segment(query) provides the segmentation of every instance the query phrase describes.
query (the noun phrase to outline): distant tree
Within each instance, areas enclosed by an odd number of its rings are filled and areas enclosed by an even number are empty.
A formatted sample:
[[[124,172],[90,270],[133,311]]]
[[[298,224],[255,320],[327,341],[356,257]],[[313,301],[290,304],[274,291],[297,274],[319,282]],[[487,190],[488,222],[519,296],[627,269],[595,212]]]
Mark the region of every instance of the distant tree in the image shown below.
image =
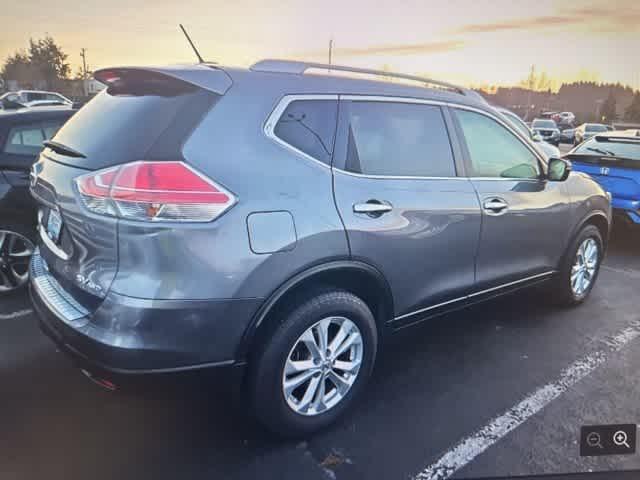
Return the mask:
[[[612,88],[609,92],[608,96],[603,103],[600,110],[600,114],[603,120],[604,121],[609,123],[615,120],[617,115],[616,112],[616,99]]]
[[[47,84],[47,88],[52,88],[58,80],[67,79],[71,71],[70,65],[67,61],[68,57],[56,43],[51,36],[46,36],[45,38],[36,40],[30,39],[29,58],[30,62],[40,73]]]
[[[631,103],[625,111],[625,119],[629,121],[636,122],[640,122],[640,91],[637,91],[634,95]]]
[[[83,66],[79,66],[76,71],[75,75],[73,76],[74,80],[83,80],[88,79],[92,77],[93,72],[89,67],[85,70]]]
[[[30,62],[29,55],[24,51],[18,51],[7,58],[0,72],[1,76],[6,80],[13,80],[17,81],[21,84],[31,85],[36,80],[37,73]]]
[[[55,88],[58,81],[68,78],[71,71],[67,56],[50,35],[44,38],[35,40],[31,38],[28,51],[21,50],[8,57],[0,70],[2,77],[6,80],[14,80],[23,86],[38,86],[43,83],[46,88]]]

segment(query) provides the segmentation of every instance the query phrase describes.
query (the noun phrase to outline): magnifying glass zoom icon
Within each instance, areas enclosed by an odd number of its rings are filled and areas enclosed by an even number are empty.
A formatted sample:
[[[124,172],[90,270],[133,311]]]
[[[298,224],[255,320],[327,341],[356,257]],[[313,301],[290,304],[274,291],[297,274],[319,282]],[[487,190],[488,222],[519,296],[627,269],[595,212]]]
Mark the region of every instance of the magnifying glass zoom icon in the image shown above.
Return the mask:
[[[624,446],[630,449],[630,445],[628,443],[628,438],[627,433],[621,430],[614,433],[613,437],[613,441],[616,446]]]
[[[592,432],[587,436],[586,441],[587,439],[587,444],[591,447],[598,447],[602,449],[603,447],[601,443],[601,438],[599,434],[595,432]],[[625,442],[626,440],[626,435],[625,437]],[[619,433],[621,432],[618,432],[615,434]]]

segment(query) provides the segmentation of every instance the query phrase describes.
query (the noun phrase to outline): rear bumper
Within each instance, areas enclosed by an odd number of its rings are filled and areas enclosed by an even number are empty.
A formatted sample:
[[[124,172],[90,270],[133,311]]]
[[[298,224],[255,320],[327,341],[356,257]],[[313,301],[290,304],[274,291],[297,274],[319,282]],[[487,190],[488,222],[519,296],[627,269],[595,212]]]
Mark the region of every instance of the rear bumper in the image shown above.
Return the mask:
[[[115,374],[132,374],[165,373],[216,367],[239,372],[242,365],[234,356],[247,326],[262,301],[255,299],[200,301],[147,300],[109,294],[95,311],[88,312],[61,291],[55,280],[48,284],[52,275],[42,269],[42,258],[36,253],[33,257],[31,265],[30,294],[43,331],[61,348],[85,368]]]

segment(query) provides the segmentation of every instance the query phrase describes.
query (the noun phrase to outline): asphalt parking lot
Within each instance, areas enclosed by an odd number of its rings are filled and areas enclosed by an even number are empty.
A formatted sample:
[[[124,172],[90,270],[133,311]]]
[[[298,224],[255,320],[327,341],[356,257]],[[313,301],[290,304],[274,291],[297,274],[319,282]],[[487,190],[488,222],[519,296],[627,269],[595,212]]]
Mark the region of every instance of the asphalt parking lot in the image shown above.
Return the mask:
[[[640,284],[640,231],[616,230],[596,287],[588,301],[577,309],[560,310],[550,305],[541,291],[527,291],[443,317],[396,336],[382,355],[371,383],[353,412],[336,426],[304,441],[281,441],[258,428],[244,413],[240,402],[228,398],[223,385],[209,384],[206,377],[158,379],[131,391],[107,392],[89,382],[39,330],[26,294],[0,300],[0,478],[9,480],[46,479],[247,479],[254,478],[357,479],[460,478],[505,475],[640,469],[640,454],[580,458],[578,440],[581,425],[640,422],[640,314],[637,303]]]

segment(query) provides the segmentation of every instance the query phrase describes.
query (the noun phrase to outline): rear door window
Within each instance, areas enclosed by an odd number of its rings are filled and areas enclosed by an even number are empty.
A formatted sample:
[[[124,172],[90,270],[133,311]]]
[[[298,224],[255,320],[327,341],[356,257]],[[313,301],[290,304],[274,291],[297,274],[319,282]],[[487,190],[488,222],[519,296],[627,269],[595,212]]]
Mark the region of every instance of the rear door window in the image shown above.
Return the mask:
[[[43,131],[40,124],[19,126],[11,128],[3,151],[8,154],[27,155],[37,155],[42,148],[43,148],[42,143],[45,139]]]
[[[43,148],[43,142],[52,138],[65,121],[65,119],[61,119],[16,126],[10,129],[3,151],[4,153],[17,155],[34,156],[38,154]]]
[[[51,139],[57,132],[61,127],[64,121],[50,121],[42,124],[45,140]]]
[[[440,106],[396,102],[352,101],[349,106],[348,120],[349,130],[347,153],[346,171],[368,175],[436,177],[455,177],[456,173],[450,140]]]
[[[274,135],[287,144],[321,162],[330,165],[332,156],[337,118],[337,100],[321,100],[294,100],[287,106],[277,123],[274,130]]]

